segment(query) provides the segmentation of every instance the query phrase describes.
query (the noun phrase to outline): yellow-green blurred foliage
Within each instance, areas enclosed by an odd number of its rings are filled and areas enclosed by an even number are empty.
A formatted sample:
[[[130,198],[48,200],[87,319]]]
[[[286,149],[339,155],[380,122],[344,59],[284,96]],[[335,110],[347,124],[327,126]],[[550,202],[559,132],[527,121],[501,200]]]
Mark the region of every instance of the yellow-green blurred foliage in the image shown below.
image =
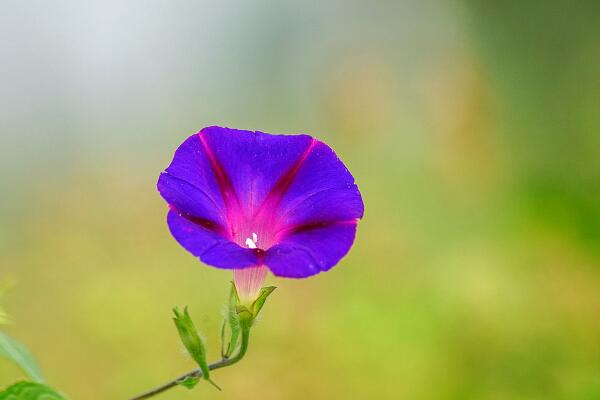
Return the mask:
[[[213,374],[223,393],[203,383],[194,391],[175,389],[163,399],[600,399],[600,2],[356,1],[293,2],[242,1],[24,2],[8,0],[0,8],[0,278],[16,282],[2,303],[14,322],[5,329],[35,352],[50,383],[77,400],[123,399],[194,367],[184,354],[170,317],[171,307],[189,305],[197,325],[207,335],[210,358],[218,358],[218,330],[228,290],[229,273],[203,266],[170,238],[165,222],[166,206],[154,188],[157,178],[181,140],[205,125],[220,125],[271,132],[308,132],[330,143],[353,172],[364,196],[366,211],[352,252],[334,270],[306,280],[268,280],[280,288],[271,296],[254,331],[248,357],[240,364]],[[20,378],[17,369],[0,360],[0,385]]]

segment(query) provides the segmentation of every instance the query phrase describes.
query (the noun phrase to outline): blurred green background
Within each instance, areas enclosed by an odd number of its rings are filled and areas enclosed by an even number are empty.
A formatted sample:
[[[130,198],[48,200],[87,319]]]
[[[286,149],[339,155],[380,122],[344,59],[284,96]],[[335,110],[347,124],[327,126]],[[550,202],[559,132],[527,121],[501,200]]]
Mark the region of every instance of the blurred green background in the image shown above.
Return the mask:
[[[166,206],[154,188],[157,178],[182,140],[207,124],[279,133],[309,132],[332,145],[354,174],[365,199],[366,211],[352,252],[333,270],[307,280],[267,279],[279,288],[269,301],[254,332],[248,357],[239,365],[213,374],[223,393],[205,384],[190,392],[178,387],[161,399],[600,399],[600,2],[536,1],[332,1],[310,2],[231,1],[4,1],[0,5],[0,279],[14,284],[1,302],[14,321],[5,329],[35,352],[50,383],[76,399],[125,399],[194,367],[184,353],[170,318],[171,306],[187,304],[208,340],[211,360],[218,357],[218,332],[231,274],[201,265],[171,238],[165,223]],[[21,376],[14,367],[0,359],[0,385],[9,384]]]

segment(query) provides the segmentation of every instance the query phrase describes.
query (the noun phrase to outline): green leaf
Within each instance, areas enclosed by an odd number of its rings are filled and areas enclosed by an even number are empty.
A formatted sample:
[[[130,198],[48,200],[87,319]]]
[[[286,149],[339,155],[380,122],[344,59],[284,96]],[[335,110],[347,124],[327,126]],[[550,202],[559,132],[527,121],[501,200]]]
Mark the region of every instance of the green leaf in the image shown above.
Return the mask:
[[[240,325],[237,311],[237,307],[240,301],[234,282],[231,282],[231,288],[228,307],[228,318],[229,324],[231,331],[231,335],[228,347],[225,355],[227,358],[231,356],[235,349],[238,343],[240,331]]]
[[[184,311],[182,314],[176,306],[173,310],[175,316],[173,319],[182,342],[190,355],[196,362],[199,366],[204,378],[205,379],[214,384],[209,377],[210,372],[206,358],[206,352],[204,344],[198,333],[186,307],[185,306]]]
[[[3,356],[16,363],[29,378],[36,382],[43,383],[45,382],[40,369],[34,357],[24,345],[0,331],[0,355]]]
[[[49,387],[42,384],[31,382],[22,381],[12,385],[0,393],[0,400],[66,400],[66,397]]]
[[[201,377],[197,376],[186,376],[184,379],[177,381],[177,384],[181,386],[185,387],[188,389],[193,389],[198,383]]]
[[[275,286],[271,286],[267,287],[262,287],[257,298],[252,305],[252,312],[255,318],[257,316],[264,305],[265,302],[268,297],[276,288]]]

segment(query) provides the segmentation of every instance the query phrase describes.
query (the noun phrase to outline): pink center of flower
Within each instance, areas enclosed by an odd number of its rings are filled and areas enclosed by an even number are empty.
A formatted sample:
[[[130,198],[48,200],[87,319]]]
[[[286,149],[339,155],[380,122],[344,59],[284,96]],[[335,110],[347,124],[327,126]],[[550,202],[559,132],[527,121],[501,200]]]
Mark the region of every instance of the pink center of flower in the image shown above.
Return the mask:
[[[254,249],[258,252],[263,252],[279,242],[279,238],[277,233],[282,230],[282,224],[274,211],[261,213],[249,218],[239,210],[229,210],[229,219],[230,239],[242,247]]]

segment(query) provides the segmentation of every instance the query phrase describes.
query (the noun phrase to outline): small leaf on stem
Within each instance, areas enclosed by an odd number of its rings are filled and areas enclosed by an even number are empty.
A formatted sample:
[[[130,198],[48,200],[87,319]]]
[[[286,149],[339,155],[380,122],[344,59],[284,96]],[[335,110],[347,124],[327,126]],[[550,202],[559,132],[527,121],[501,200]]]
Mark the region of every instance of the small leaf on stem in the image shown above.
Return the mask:
[[[191,390],[192,389],[197,385],[201,377],[197,376],[193,376],[189,375],[182,379],[177,381],[177,384]]]

